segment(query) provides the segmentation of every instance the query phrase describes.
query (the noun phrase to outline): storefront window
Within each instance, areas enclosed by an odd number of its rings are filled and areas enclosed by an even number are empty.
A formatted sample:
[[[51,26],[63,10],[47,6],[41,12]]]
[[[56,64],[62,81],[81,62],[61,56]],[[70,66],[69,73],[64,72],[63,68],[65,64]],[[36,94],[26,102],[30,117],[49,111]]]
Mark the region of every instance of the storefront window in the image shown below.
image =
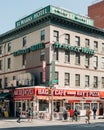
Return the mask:
[[[48,108],[49,110],[49,102],[45,100],[39,100],[39,111],[47,111]]]
[[[85,109],[90,108],[90,103],[84,103],[84,110],[87,110]]]
[[[26,103],[24,101],[22,104],[22,111],[25,111],[26,109]]]
[[[91,103],[91,109],[95,108],[93,107],[98,108],[97,103]]]
[[[75,108],[81,110],[82,110],[82,103],[75,103]]]

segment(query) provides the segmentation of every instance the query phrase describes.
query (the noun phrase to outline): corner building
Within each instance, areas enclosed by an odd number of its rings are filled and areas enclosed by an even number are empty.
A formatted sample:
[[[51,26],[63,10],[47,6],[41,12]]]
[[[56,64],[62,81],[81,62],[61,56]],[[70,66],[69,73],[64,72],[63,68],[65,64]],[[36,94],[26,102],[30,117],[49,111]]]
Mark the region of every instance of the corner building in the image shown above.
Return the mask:
[[[65,106],[68,111],[76,108],[80,109],[81,116],[85,115],[87,107],[90,107],[91,111],[94,106],[97,107],[97,115],[102,115],[104,111],[104,100],[103,102],[104,94],[104,31],[98,28],[94,27],[93,20],[83,16],[70,12],[67,10],[53,6],[48,6],[35,12],[22,19],[18,20],[15,24],[15,28],[1,35],[0,36],[0,83],[1,91],[6,90],[12,90],[13,92],[14,113],[16,116],[16,111],[20,106],[22,109],[22,115],[25,116],[27,110],[30,106],[33,110],[34,116],[38,115],[39,118],[49,118],[53,111],[56,118],[62,118],[63,109]],[[5,99],[2,101],[5,102]]]

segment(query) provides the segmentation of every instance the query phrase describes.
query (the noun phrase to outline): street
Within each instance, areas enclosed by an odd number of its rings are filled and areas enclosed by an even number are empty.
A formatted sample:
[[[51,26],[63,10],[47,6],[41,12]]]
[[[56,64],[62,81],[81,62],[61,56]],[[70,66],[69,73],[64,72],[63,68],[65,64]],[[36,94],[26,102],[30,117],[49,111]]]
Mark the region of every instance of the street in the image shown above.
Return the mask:
[[[0,130],[104,130],[104,125],[103,121],[104,119],[100,121],[100,120],[94,122],[94,121],[90,124],[86,124],[82,121],[78,122],[70,122],[72,123],[65,121],[66,122],[58,121],[54,121],[38,120],[34,120],[31,122],[26,121],[28,120],[21,120],[21,123],[17,123],[16,120],[17,119],[8,119],[6,120],[0,120]]]

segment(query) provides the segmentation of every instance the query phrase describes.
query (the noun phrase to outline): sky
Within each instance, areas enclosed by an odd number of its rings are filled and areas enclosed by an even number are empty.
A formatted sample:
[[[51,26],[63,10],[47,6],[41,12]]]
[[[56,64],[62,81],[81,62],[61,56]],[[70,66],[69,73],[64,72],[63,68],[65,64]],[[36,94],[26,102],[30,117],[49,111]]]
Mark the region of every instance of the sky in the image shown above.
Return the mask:
[[[87,16],[88,12],[88,6],[93,4],[98,1],[100,0],[0,0],[0,34],[2,34],[15,28],[15,22],[24,17],[34,12],[39,9],[48,5],[53,5],[59,7],[61,7],[70,11],[74,13],[76,13],[82,15]]]

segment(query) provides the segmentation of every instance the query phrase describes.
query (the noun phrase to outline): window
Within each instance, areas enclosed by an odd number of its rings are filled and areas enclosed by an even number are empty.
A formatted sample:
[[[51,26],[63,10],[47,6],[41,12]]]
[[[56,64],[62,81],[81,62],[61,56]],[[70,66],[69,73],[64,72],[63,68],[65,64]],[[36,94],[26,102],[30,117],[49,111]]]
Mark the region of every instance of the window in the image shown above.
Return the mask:
[[[102,43],[102,52],[104,52],[104,43]]]
[[[59,32],[54,30],[54,35],[53,33],[54,41],[55,42],[59,41]]]
[[[66,50],[65,51],[65,60],[66,64],[68,62],[70,62],[70,52]]]
[[[8,58],[8,66],[7,66],[9,70],[11,67],[11,58]]]
[[[94,56],[94,60],[93,63],[95,70],[98,66],[98,57],[96,56]]]
[[[65,34],[65,44],[70,44],[70,35],[69,34]]]
[[[40,74],[40,84],[44,83],[42,81],[43,77],[43,73],[41,71]]]
[[[89,87],[89,76],[87,75],[85,75],[85,87]]]
[[[2,46],[0,46],[0,54],[2,54]]]
[[[78,64],[79,66],[80,62],[80,53],[76,53],[75,58],[75,64]]]
[[[41,33],[41,41],[44,40],[45,40],[45,30],[42,30]]]
[[[57,82],[58,80],[57,85],[59,81],[59,73],[57,72],[55,72],[55,80],[57,80]]]
[[[58,61],[59,59],[59,53],[58,48],[55,48],[55,53],[54,51],[55,55],[55,60]]]
[[[102,69],[104,69],[104,57],[102,57]]]
[[[22,65],[26,65],[26,54],[23,54],[22,57]]]
[[[81,75],[77,74],[75,76],[75,84],[76,86],[80,86],[80,76]]]
[[[69,73],[65,73],[65,85],[69,85],[70,83],[70,74]]]
[[[5,89],[8,85],[8,80],[6,76],[4,79],[4,83]]]
[[[89,48],[90,44],[90,40],[89,39],[85,39],[85,47]]]
[[[86,109],[90,108],[90,103],[84,103],[84,110],[88,110]]]
[[[0,88],[2,88],[2,79],[0,79]]]
[[[23,47],[26,47],[26,43],[27,43],[26,37],[23,37]]]
[[[8,43],[8,52],[11,52],[11,43]]]
[[[89,65],[90,60],[89,55],[85,55],[85,66],[88,67]]]
[[[97,51],[98,49],[98,42],[96,41],[94,41],[94,50]]]
[[[13,80],[16,80],[16,76],[13,76]]]
[[[49,104],[48,100],[42,100],[44,99],[40,100],[39,101],[39,111],[44,111],[48,110],[49,106]]]
[[[102,88],[104,88],[104,77],[102,77]]]
[[[40,55],[40,61],[41,61],[45,60],[45,50],[41,50]]]
[[[75,39],[75,46],[80,46],[80,37],[76,36]]]
[[[0,70],[2,70],[2,60],[0,60]]]
[[[94,76],[94,81],[93,88],[97,88],[98,86],[98,77],[96,76]]]

